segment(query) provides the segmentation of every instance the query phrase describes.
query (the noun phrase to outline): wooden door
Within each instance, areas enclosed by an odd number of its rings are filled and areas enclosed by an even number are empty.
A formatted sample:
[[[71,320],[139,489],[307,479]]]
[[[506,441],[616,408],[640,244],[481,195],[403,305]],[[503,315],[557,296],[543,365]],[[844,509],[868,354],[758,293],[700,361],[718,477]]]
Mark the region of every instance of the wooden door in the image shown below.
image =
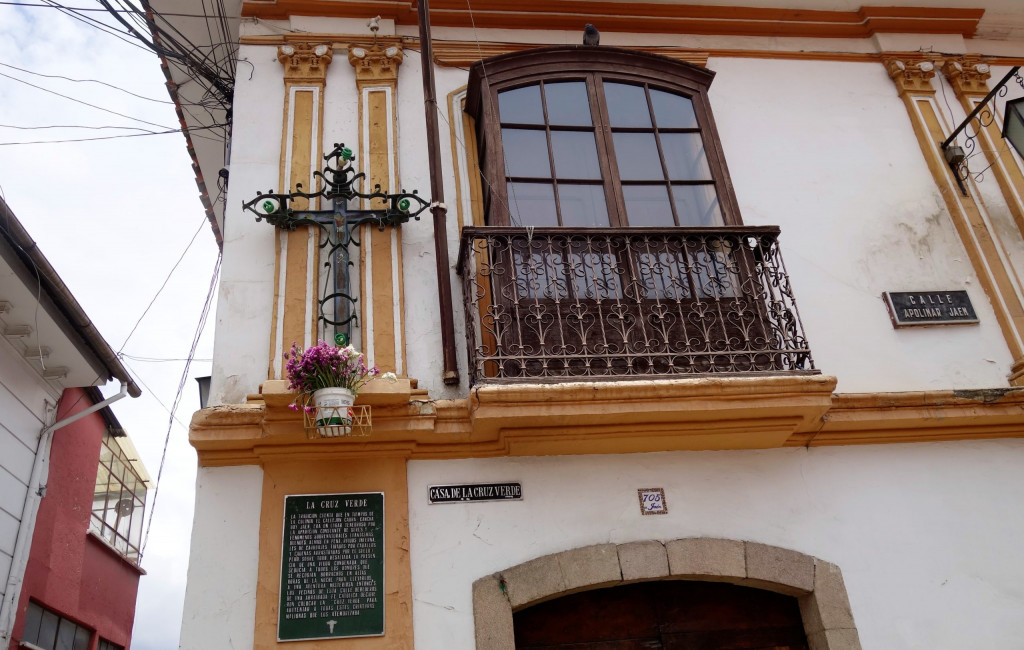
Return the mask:
[[[530,607],[514,614],[516,649],[521,650],[808,650],[796,598],[771,592],[721,583],[678,581],[657,581],[582,592]]]

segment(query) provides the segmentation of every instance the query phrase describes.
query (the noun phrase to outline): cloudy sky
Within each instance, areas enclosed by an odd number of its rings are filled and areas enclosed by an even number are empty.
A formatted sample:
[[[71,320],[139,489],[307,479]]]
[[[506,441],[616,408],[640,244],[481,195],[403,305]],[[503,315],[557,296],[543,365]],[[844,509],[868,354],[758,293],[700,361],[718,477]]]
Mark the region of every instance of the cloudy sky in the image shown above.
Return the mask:
[[[0,192],[114,350],[122,350],[124,362],[144,392],[142,398],[120,400],[112,409],[133,440],[154,480],[169,431],[169,443],[159,490],[146,505],[154,514],[142,564],[147,573],[141,580],[132,648],[136,650],[177,649],[194,497],[195,455],[187,441],[187,425],[199,402],[194,377],[209,375],[214,314],[210,314],[187,377],[172,425],[170,415],[215,268],[218,252],[198,197],[181,134],[150,135],[78,142],[66,140],[120,136],[175,128],[178,120],[168,100],[157,56],[50,7],[42,0],[15,0],[25,4],[0,3]],[[66,2],[75,7],[99,8],[94,0]],[[106,386],[104,393],[116,392],[117,386]]]

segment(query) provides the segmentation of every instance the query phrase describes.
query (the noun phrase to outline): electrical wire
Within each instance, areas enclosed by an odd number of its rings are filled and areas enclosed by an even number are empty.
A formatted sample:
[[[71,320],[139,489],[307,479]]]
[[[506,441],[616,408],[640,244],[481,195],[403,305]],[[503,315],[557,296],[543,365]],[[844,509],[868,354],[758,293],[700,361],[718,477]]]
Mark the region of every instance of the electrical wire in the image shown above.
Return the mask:
[[[178,424],[184,431],[188,432],[188,426],[182,422],[177,417],[165,403],[157,397],[158,393],[151,388],[141,378],[141,374],[133,367],[124,360],[129,357],[127,355],[119,354],[118,357],[129,371],[130,370],[134,380],[140,384],[163,410],[174,418],[174,422]]]
[[[0,66],[13,69],[24,73],[46,78],[61,79],[77,83],[96,83],[119,91],[147,101],[168,105],[173,105],[173,101],[156,99],[147,97],[137,94],[115,85],[102,81],[94,79],[76,79],[60,75],[50,75],[37,72],[0,62]]]
[[[129,134],[104,136],[85,138],[53,140],[27,141],[15,142],[0,142],[0,146],[32,145],[41,144],[58,144],[118,139],[149,136],[154,135],[162,135],[174,133],[182,133],[184,130],[180,129],[170,129],[165,131]],[[220,125],[212,127],[198,127],[196,130],[200,128],[220,128]],[[201,138],[204,136],[196,136]]]
[[[0,1],[0,5],[33,8],[57,8],[50,4],[43,4],[24,2],[17,2],[6,0],[8,1]],[[108,12],[106,8],[68,7],[63,7],[66,9],[83,12]],[[162,15],[176,17],[201,18],[205,16],[199,14],[181,13],[162,12]],[[136,9],[121,9],[115,11],[135,13]],[[237,20],[241,20],[241,17],[233,17],[229,16],[225,19]]]
[[[188,377],[191,362],[194,357],[212,305],[222,260],[222,255],[218,254],[210,282],[207,295],[193,339],[189,354],[189,360],[185,363],[171,412],[156,480],[156,486],[153,491],[153,496],[149,506],[149,515],[145,532],[139,551],[140,563],[147,545],[160,486],[162,474],[165,464],[171,433],[175,419],[175,413],[179,405]]]
[[[141,131],[145,134],[153,135],[159,133],[140,127],[112,126],[67,125],[22,126],[16,125],[0,124],[0,128],[7,128],[21,130],[67,129],[79,129],[102,130],[106,129],[129,130]]]
[[[50,6],[56,9],[61,13],[92,27],[97,29],[101,32],[115,37],[129,45],[143,49],[138,43],[132,41],[129,34],[120,32],[108,25],[92,18],[69,10],[63,6],[51,0],[43,0]]]
[[[29,86],[47,93],[55,95],[69,100],[98,110],[116,115],[123,118],[161,128],[166,129],[171,128],[164,125],[137,118],[92,104],[79,99],[50,90],[4,73],[0,73],[0,77],[4,77]]]
[[[130,355],[126,353],[121,353],[120,357],[131,359],[135,361],[148,363],[167,362],[175,362],[186,361],[190,359],[184,358],[150,357]],[[195,358],[191,361],[212,362],[212,358]]]
[[[124,348],[132,337],[147,314],[167,284],[171,277],[195,242],[199,234],[207,223],[207,217],[204,215],[199,227],[194,234],[184,250],[167,275],[160,287],[155,294],[144,311],[138,319],[132,329],[119,348],[117,353],[121,354]]]

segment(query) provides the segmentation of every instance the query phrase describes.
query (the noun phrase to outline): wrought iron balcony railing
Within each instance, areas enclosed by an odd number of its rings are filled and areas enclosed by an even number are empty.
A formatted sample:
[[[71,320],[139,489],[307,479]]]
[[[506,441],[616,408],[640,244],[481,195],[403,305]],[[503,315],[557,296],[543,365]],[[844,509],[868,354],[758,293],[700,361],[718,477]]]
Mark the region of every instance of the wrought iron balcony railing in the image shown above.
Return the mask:
[[[661,228],[541,228],[467,227],[463,229],[458,270],[463,280],[471,381],[497,381],[648,378],[713,373],[816,373],[779,249],[777,227]]]

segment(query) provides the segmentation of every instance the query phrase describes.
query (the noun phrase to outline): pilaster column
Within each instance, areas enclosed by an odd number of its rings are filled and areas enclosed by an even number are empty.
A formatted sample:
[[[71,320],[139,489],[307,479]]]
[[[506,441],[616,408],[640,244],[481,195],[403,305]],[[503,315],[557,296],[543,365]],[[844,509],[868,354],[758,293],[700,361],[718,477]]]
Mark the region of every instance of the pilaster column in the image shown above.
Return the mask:
[[[980,153],[984,155],[984,164],[976,163],[974,167],[980,169],[986,167],[998,184],[1019,231],[1024,235],[1024,177],[1018,159],[1013,155],[1011,146],[1002,138],[1001,131],[1002,126],[994,100],[979,113],[969,128],[977,135],[977,142],[964,148],[967,154]],[[990,65],[979,55],[965,55],[956,59],[948,59],[941,68],[966,114],[970,114],[990,92],[989,81],[991,74]]]
[[[371,46],[349,45],[348,59],[355,69],[359,104],[358,119],[359,129],[357,167],[368,175],[364,191],[371,191],[378,183],[385,192],[399,192],[396,91],[398,70],[404,56],[400,39],[382,37]],[[404,295],[401,250],[401,233],[399,228],[389,227],[382,231],[368,224],[363,231],[360,253],[362,346],[371,362],[384,370],[406,375],[404,343]],[[365,208],[384,209],[384,203],[377,199]]]
[[[290,42],[278,47],[277,57],[284,69],[285,97],[284,101],[280,175],[278,185],[283,193],[295,192],[301,183],[302,191],[310,192],[318,189],[318,182],[312,173],[320,169],[323,115],[323,96],[327,68],[333,57],[332,45],[323,43]],[[319,228],[304,226],[291,231],[278,230],[269,373],[271,379],[282,379],[282,356],[293,342],[305,347],[315,343],[318,302],[317,289]],[[318,200],[296,199],[289,206],[295,210],[319,209]]]
[[[1024,301],[1021,296],[1019,280],[1010,261],[1006,258],[997,232],[984,205],[968,192],[968,196],[963,195],[939,145],[948,135],[943,126],[932,80],[935,75],[935,63],[923,57],[903,57],[883,61],[905,105],[924,156],[982,288],[990,300],[1005,340],[1014,360],[1009,372],[1010,385],[1024,385]]]

